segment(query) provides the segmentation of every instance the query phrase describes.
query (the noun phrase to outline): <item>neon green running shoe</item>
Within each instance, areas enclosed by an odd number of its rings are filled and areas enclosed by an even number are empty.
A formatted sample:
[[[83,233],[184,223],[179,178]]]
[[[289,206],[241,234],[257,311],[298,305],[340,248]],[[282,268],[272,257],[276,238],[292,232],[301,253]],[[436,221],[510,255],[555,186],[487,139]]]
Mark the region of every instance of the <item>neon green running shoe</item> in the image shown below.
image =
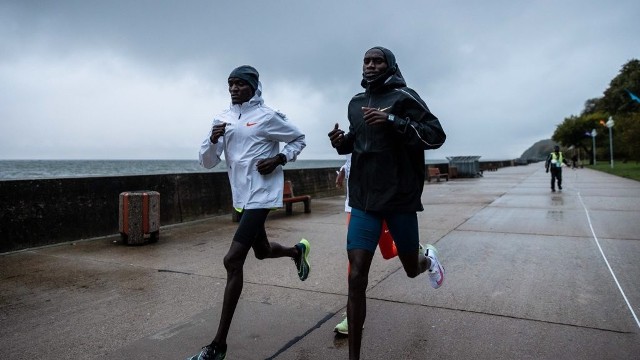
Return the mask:
[[[340,323],[335,326],[334,331],[335,332],[344,335],[348,335],[348,320],[346,316]]]
[[[298,275],[301,281],[306,280],[309,274],[310,270],[310,266],[308,261],[308,257],[310,250],[310,246],[309,241],[303,238],[299,243],[295,245],[299,250],[299,255],[293,259],[295,263],[298,273]]]

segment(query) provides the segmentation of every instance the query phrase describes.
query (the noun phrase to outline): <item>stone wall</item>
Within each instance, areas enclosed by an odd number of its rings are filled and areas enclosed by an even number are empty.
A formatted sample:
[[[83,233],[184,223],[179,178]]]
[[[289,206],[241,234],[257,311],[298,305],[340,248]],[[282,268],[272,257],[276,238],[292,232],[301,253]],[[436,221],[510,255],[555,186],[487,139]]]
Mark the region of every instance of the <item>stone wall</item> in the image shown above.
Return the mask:
[[[232,209],[230,188],[226,172],[157,175],[19,180],[0,181],[0,253],[57,243],[114,234],[118,234],[119,194],[126,191],[148,190],[160,192],[160,225],[167,225],[230,213]],[[344,190],[335,188],[335,168],[285,170],[285,179],[293,181],[295,194],[311,194],[313,198],[340,195]]]

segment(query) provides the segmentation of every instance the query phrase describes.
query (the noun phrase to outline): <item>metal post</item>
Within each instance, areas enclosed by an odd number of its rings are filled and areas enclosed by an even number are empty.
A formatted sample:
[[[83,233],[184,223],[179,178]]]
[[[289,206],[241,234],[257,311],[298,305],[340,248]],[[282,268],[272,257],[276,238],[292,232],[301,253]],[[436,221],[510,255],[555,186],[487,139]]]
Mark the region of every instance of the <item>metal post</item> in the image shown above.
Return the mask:
[[[613,156],[613,152],[612,135],[612,129],[613,128],[609,127],[609,131],[610,149],[610,165],[613,170],[614,167]]]
[[[597,133],[595,129],[592,129],[591,134],[592,140],[592,144],[593,162],[594,167],[596,164],[596,157],[595,138],[597,134]]]
[[[611,115],[606,123],[606,125],[609,129],[609,133],[610,151],[610,163],[612,170],[614,167],[613,152],[612,133],[612,127],[614,126],[614,122]]]

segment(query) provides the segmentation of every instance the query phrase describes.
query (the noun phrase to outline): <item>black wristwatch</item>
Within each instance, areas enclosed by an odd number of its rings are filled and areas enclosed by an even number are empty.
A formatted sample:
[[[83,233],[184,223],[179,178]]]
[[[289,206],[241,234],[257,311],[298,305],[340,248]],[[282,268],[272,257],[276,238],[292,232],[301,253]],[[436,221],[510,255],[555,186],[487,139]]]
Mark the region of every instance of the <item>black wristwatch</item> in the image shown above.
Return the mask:
[[[280,163],[283,167],[287,162],[287,159],[285,155],[281,153],[278,153],[276,156],[280,159]]]

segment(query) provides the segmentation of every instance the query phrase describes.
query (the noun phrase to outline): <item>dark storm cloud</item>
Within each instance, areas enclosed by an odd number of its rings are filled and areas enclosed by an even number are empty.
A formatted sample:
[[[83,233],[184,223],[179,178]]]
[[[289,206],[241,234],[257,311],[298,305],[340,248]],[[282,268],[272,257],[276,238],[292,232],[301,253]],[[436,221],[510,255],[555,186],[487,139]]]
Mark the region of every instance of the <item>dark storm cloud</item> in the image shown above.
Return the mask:
[[[131,157],[137,154],[137,145],[120,138],[122,154],[104,153],[89,141],[79,144],[86,151],[64,150],[69,136],[89,139],[92,126],[108,122],[112,126],[147,126],[151,120],[161,137],[166,137],[166,151],[144,156],[191,158],[212,116],[228,103],[225,80],[230,70],[241,64],[251,64],[260,70],[267,103],[284,111],[308,132],[307,158],[336,157],[323,137],[335,121],[346,127],[346,103],[359,88],[362,56],[366,49],[379,44],[393,50],[410,86],[418,91],[441,120],[449,136],[446,146],[430,155],[436,157],[473,153],[489,157],[516,157],[536,140],[549,137],[562,118],[579,112],[586,99],[599,96],[622,65],[631,58],[637,58],[640,5],[633,1],[537,1],[448,2],[438,1],[332,1],[312,2],[290,1],[56,1],[17,1],[0,3],[0,94],[1,134],[0,157],[41,157],[55,149],[54,156],[73,157],[80,153],[95,157]],[[37,146],[17,135],[31,132],[55,133],[57,141],[51,139]]]

